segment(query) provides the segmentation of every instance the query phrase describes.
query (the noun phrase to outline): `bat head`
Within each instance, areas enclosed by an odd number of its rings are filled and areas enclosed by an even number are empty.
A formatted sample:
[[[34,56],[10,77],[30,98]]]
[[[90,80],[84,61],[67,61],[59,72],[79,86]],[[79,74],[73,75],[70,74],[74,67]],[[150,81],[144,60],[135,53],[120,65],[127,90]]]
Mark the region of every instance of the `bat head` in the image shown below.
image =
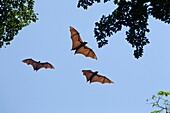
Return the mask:
[[[95,75],[99,72],[97,71],[95,71],[94,74]]]
[[[88,42],[83,42],[83,45],[86,45],[87,43]]]

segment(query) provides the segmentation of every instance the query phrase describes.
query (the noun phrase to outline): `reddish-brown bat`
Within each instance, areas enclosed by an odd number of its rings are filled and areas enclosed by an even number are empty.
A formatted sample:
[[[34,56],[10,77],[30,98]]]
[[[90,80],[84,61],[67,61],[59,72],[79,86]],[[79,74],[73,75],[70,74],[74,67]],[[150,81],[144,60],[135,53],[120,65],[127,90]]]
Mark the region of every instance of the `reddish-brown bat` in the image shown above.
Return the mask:
[[[97,60],[97,56],[96,55],[92,49],[86,46],[87,42],[83,42],[77,30],[70,26],[71,37],[72,41],[72,50],[75,50],[75,54],[82,54],[86,56],[86,57],[90,57]]]
[[[90,70],[82,70],[84,76],[85,75],[88,83],[89,80],[91,82],[89,83],[94,82],[99,82],[103,84],[106,83],[113,83],[111,80],[106,77],[99,74],[98,75],[98,71],[94,72]]]
[[[28,59],[26,59],[21,62],[23,62],[29,65],[33,65],[32,66],[35,71],[37,71],[41,68],[49,68],[54,69],[54,66],[47,62],[45,62],[41,63],[40,61],[36,61],[30,58]]]

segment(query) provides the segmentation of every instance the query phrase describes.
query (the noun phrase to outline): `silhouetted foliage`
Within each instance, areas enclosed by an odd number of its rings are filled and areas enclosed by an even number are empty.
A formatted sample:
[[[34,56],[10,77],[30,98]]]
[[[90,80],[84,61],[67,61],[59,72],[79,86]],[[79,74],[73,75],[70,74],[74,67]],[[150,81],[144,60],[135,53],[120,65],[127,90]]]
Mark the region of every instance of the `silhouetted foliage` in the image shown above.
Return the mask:
[[[33,21],[33,22],[37,22],[35,21],[38,20],[37,15],[34,11],[33,9],[34,5],[34,1],[32,0],[1,0],[0,3],[0,48],[5,45],[9,45],[11,40],[13,40],[14,36],[18,34],[18,31],[22,29],[24,27],[28,25]]]
[[[168,101],[169,98],[168,97],[170,94],[170,92],[162,90],[159,91],[159,93],[158,91],[156,95],[152,95],[152,98],[151,99],[147,99],[147,102],[153,106],[151,107],[156,107],[159,109],[152,111],[150,112],[152,113],[162,113],[163,112],[170,113],[170,111],[168,109],[170,106],[170,101]]]
[[[147,37],[146,38],[146,33],[151,31],[146,27],[148,26],[148,22],[149,16],[153,16],[153,17],[162,21],[169,24],[170,22],[170,0],[118,0],[114,0],[114,4],[118,6],[112,13],[107,16],[103,15],[100,20],[100,21],[95,23],[94,33],[98,43],[98,47],[100,48],[106,44],[108,44],[108,40],[105,38],[109,37],[115,33],[116,33],[122,29],[122,26],[125,26],[129,28],[129,30],[125,32],[127,36],[126,39],[132,46],[134,49],[135,47],[134,54],[135,58],[140,58],[143,54],[143,47],[148,44],[149,44],[149,41]],[[98,3],[102,1],[100,0],[79,0],[78,3],[77,7],[82,7],[85,9],[89,8],[87,7],[94,5],[92,4],[96,2]],[[112,0],[104,0],[104,2],[107,2]]]

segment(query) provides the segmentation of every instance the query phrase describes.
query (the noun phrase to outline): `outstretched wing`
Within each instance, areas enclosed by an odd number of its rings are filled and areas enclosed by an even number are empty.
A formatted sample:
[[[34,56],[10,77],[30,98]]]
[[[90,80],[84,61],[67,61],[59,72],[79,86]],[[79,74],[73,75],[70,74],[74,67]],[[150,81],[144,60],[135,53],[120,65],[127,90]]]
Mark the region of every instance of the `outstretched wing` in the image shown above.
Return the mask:
[[[90,78],[93,74],[94,73],[90,70],[82,70],[84,76],[85,75],[86,76],[86,80],[89,81]]]
[[[47,62],[43,62],[45,63],[41,63],[41,68],[44,67],[45,68],[49,68],[54,69],[54,66],[51,64]]]
[[[106,83],[113,83],[111,80],[104,76],[97,74],[98,75],[94,76],[90,82],[99,82],[103,84]]]
[[[34,69],[35,69],[38,62],[30,58],[31,59],[26,59],[21,62],[23,62],[29,65],[32,65]]]
[[[84,46],[80,47],[80,48],[76,50],[75,54],[82,54],[86,56],[86,57],[90,57],[96,59],[97,61],[97,56],[96,55],[92,49],[86,46]]]
[[[74,28],[70,26],[71,37],[72,41],[72,50],[75,50],[82,42],[83,44],[83,42],[77,30],[74,29]]]
[[[53,69],[55,67],[53,66],[49,63],[48,62],[40,63],[40,61],[38,62],[30,58],[31,59],[26,59],[21,62],[23,62],[29,65],[32,65],[35,71],[36,70],[37,71],[41,68],[49,68]]]

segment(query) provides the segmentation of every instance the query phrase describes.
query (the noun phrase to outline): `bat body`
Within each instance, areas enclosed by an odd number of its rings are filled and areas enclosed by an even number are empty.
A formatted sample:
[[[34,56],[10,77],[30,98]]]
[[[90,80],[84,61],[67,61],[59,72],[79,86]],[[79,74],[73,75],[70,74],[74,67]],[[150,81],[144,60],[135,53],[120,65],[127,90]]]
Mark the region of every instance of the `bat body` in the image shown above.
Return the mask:
[[[113,83],[111,80],[104,76],[98,74],[98,71],[94,72],[90,70],[82,70],[84,76],[85,75],[88,83],[89,80],[91,82],[89,83],[94,82],[99,82],[103,84],[106,83]]]
[[[33,65],[32,66],[35,71],[37,71],[41,68],[49,68],[54,69],[54,66],[47,62],[41,63],[39,60],[38,62],[30,58],[31,59],[26,59],[21,62],[25,63],[29,65]]]
[[[75,54],[82,54],[86,56],[86,57],[90,57],[97,60],[97,57],[92,49],[86,46],[87,42],[83,42],[77,30],[76,30],[72,27],[70,26],[71,37],[72,41],[72,49],[70,50],[75,50]]]

